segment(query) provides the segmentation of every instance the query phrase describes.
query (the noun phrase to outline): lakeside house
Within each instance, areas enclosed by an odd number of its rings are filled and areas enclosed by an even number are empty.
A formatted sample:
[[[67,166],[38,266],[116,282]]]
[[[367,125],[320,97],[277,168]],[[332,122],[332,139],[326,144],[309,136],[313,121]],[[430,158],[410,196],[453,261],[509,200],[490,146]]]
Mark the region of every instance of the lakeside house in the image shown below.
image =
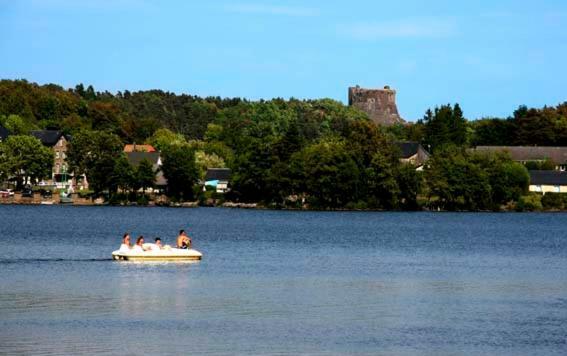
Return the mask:
[[[563,147],[557,146],[553,147],[549,146],[478,146],[472,150],[478,152],[505,152],[509,154],[512,160],[525,164],[529,162],[534,162],[539,163],[547,161],[551,161],[555,165],[555,169],[559,171],[565,171],[567,168],[567,147]]]
[[[531,192],[536,192],[544,194],[551,192],[556,193],[567,193],[567,172],[563,171],[543,170],[529,170],[530,181],[529,190]]]
[[[162,190],[166,187],[167,183],[167,179],[165,178],[161,169],[162,163],[160,154],[157,150],[149,151],[139,151],[135,149],[127,152],[125,146],[125,150],[128,161],[133,167],[137,167],[144,159],[149,161],[152,165],[153,170],[156,174],[154,183],[155,187],[155,190]],[[146,145],[148,146],[153,148],[151,145]],[[133,146],[131,145],[125,145],[128,146]]]
[[[69,172],[69,169],[67,161],[67,153],[70,141],[72,136],[63,134],[63,132],[56,130],[37,130],[29,132],[30,134],[40,140],[43,145],[52,149],[54,153],[54,160],[51,179],[40,183],[44,185],[54,186],[56,188],[65,188],[78,186],[81,190],[88,189],[88,183],[84,175],[77,177],[74,176],[73,172]]]
[[[400,151],[400,162],[405,163],[411,164],[415,166],[417,171],[423,170],[425,162],[430,158],[430,154],[419,142],[409,141],[400,141],[395,143]]]
[[[10,131],[1,125],[0,126],[0,142],[4,141],[10,134]]]
[[[212,186],[216,188],[216,193],[225,193],[229,191],[229,182],[231,175],[231,170],[228,168],[208,168],[205,175],[204,182],[204,186]]]

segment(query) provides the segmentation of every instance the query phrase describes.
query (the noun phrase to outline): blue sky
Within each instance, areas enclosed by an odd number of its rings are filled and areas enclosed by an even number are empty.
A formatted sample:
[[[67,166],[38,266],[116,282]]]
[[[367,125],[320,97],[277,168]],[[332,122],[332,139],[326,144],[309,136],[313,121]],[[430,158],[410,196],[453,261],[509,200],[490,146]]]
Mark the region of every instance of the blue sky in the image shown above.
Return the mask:
[[[97,90],[136,90],[153,88],[200,95],[238,96],[253,99],[278,97],[315,98],[328,97],[347,102],[347,86],[379,87],[389,85],[398,91],[398,107],[403,117],[410,120],[420,118],[428,107],[458,101],[469,119],[490,116],[507,116],[520,104],[531,106],[555,105],[567,100],[567,1],[480,0],[467,2],[402,0],[392,1],[239,1],[67,0],[0,0],[0,78],[23,78],[44,84],[51,82],[69,87],[81,82],[94,85]]]

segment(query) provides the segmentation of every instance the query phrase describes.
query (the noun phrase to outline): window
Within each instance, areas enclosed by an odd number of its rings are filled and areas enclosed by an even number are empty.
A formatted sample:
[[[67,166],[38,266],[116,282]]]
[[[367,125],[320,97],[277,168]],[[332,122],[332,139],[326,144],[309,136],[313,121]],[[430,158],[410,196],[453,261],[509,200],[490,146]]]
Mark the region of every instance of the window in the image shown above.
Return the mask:
[[[61,152],[57,151],[55,153],[55,158],[58,159],[60,158],[60,153]]]
[[[60,169],[60,165],[58,164],[56,164],[55,167],[55,173],[59,173]]]
[[[557,185],[555,186],[554,187],[554,192],[559,193],[560,191],[560,187],[561,186]]]
[[[537,192],[541,192],[542,190],[542,186],[540,185],[536,185],[535,190]]]

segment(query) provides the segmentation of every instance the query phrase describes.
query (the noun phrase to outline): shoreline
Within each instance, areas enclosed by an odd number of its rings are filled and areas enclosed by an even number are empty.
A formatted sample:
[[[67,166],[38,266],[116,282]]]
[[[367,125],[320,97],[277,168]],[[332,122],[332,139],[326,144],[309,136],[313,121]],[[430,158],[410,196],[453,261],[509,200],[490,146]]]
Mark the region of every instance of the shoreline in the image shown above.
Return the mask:
[[[428,209],[424,208],[416,210],[395,210],[373,209],[350,209],[346,208],[334,209],[285,208],[273,208],[257,203],[242,203],[226,202],[220,205],[212,204],[201,204],[197,201],[189,202],[163,204],[155,204],[153,201],[146,205],[134,203],[124,204],[110,204],[105,202],[81,201],[69,203],[63,203],[51,201],[32,201],[32,198],[24,198],[26,201],[2,201],[6,199],[0,199],[0,206],[62,206],[85,207],[112,207],[135,208],[168,208],[179,209],[212,208],[235,209],[254,210],[277,211],[312,212],[377,212],[390,213],[394,212],[401,213],[498,213],[567,213],[567,209],[548,209],[520,211],[513,209],[489,210],[444,210]]]

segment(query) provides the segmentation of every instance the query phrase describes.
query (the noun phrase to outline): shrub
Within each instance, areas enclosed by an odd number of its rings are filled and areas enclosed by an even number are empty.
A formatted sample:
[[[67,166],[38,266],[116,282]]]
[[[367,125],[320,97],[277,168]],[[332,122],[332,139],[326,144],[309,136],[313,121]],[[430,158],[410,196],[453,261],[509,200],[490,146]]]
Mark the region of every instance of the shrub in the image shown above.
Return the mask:
[[[564,195],[560,193],[546,193],[541,199],[541,201],[543,208],[548,209],[563,209],[565,204],[565,202]]]
[[[537,195],[533,195],[521,196],[516,206],[516,210],[519,211],[535,211],[542,210],[541,195]]]
[[[143,206],[144,206],[148,205],[149,201],[148,197],[144,194],[137,198],[137,204]]]

